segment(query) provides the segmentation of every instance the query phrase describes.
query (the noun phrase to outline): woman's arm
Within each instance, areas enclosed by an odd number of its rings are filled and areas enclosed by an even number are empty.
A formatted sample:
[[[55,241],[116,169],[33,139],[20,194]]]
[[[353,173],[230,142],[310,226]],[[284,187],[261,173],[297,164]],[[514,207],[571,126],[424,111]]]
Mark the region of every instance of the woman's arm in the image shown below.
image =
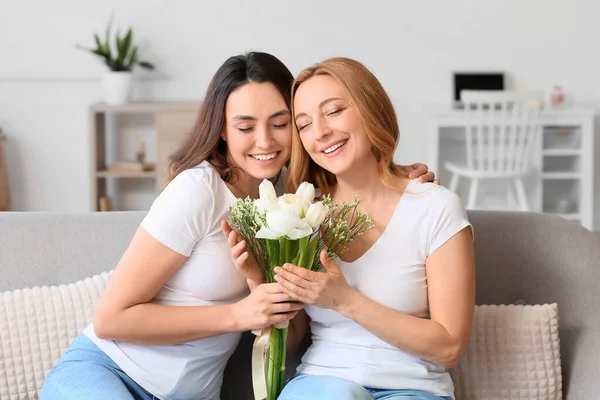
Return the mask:
[[[101,299],[94,318],[94,327],[96,335],[101,338],[148,345],[164,345],[180,343],[226,333],[258,329],[293,318],[299,308],[295,303],[280,303],[290,300],[289,296],[284,294],[276,284],[262,285],[246,298],[234,304],[207,306],[166,306],[150,302],[169,278],[183,265],[187,258],[162,244],[142,228],[139,228],[119,263]]]
[[[430,315],[431,319],[420,318],[394,310],[369,299],[349,286],[338,266],[330,260],[322,252],[321,259],[327,270],[327,273],[316,273],[293,266],[286,265],[284,269],[278,269],[278,281],[291,297],[309,304],[333,309],[356,322],[384,341],[398,348],[426,359],[448,368],[455,366],[465,350],[471,327],[474,309],[475,285],[475,265],[471,231],[466,227],[430,255],[426,261]]]

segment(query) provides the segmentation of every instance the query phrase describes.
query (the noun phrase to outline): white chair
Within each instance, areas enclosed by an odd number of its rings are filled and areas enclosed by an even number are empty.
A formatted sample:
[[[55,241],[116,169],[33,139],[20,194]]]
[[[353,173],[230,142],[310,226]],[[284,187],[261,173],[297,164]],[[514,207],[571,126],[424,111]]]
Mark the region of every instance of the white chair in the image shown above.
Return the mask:
[[[522,179],[528,172],[536,142],[539,138],[541,130],[538,120],[540,105],[539,98],[532,94],[503,91],[461,91],[461,101],[465,104],[466,123],[465,128],[466,164],[446,163],[445,168],[451,172],[450,190],[456,191],[460,177],[472,179],[466,209],[475,209],[480,180],[503,180],[509,183],[507,195],[509,203],[514,204],[515,200],[511,185],[516,189],[517,203],[521,211],[528,211],[529,207]]]

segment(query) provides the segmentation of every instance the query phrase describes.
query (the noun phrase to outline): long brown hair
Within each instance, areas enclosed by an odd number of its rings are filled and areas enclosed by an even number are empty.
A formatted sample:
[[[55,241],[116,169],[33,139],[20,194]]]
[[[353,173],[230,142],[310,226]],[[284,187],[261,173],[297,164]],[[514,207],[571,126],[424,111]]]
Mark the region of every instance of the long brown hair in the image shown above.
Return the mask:
[[[354,60],[346,58],[332,58],[302,70],[292,84],[292,119],[293,123],[292,154],[287,176],[287,191],[292,192],[304,181],[315,184],[324,194],[329,193],[337,181],[335,175],[316,164],[306,152],[301,141],[295,119],[293,99],[297,90],[300,85],[315,76],[323,75],[332,77],[340,84],[351,102],[356,108],[362,120],[367,135],[372,144],[372,151],[378,162],[378,176],[387,187],[398,188],[395,177],[402,177],[406,175],[393,160],[394,153],[399,139],[399,128],[395,112],[391,100],[376,77],[362,64]]]
[[[169,173],[169,181],[173,179],[181,172],[194,167],[206,160],[210,162],[217,170],[224,181],[229,182],[235,179],[237,171],[227,160],[227,146],[221,135],[225,125],[225,106],[230,94],[242,85],[252,82],[260,83],[271,82],[278,90],[289,107],[291,98],[290,89],[293,80],[293,76],[286,66],[278,59],[271,54],[258,52],[250,52],[245,54],[231,57],[217,70],[209,85],[193,129],[181,146],[170,156]]]

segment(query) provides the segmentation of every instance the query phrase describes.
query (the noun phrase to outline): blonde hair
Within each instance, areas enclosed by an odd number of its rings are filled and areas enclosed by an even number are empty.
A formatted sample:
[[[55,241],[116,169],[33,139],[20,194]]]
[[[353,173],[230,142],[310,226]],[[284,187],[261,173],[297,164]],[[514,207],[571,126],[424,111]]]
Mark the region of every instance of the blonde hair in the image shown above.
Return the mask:
[[[399,128],[395,112],[391,101],[381,84],[373,74],[362,64],[354,60],[346,58],[331,58],[301,71],[292,84],[292,118],[293,122],[292,153],[287,176],[287,192],[293,192],[304,181],[312,183],[319,188],[323,194],[330,193],[332,188],[337,182],[335,175],[319,166],[312,160],[303,147],[295,121],[294,98],[296,92],[300,85],[315,76],[330,76],[340,84],[351,102],[356,108],[361,119],[367,136],[372,144],[372,151],[378,163],[378,176],[385,185],[391,188],[399,188],[396,178],[407,176],[393,160],[394,153],[399,137]]]

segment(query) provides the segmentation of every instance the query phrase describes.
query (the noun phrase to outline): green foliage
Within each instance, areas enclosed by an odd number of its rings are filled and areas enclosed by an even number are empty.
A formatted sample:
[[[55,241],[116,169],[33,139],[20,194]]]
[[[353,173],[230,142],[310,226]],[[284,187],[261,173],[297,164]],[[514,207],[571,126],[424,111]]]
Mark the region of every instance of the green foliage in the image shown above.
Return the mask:
[[[96,48],[89,48],[78,46],[78,48],[91,53],[101,58],[111,71],[118,72],[131,72],[136,65],[149,70],[153,70],[154,66],[150,62],[139,59],[138,46],[133,43],[133,32],[132,28],[128,28],[125,34],[121,36],[120,31],[117,30],[114,40],[114,46],[111,46],[111,39],[112,19],[106,30],[104,39],[103,41],[97,33],[94,34]]]

